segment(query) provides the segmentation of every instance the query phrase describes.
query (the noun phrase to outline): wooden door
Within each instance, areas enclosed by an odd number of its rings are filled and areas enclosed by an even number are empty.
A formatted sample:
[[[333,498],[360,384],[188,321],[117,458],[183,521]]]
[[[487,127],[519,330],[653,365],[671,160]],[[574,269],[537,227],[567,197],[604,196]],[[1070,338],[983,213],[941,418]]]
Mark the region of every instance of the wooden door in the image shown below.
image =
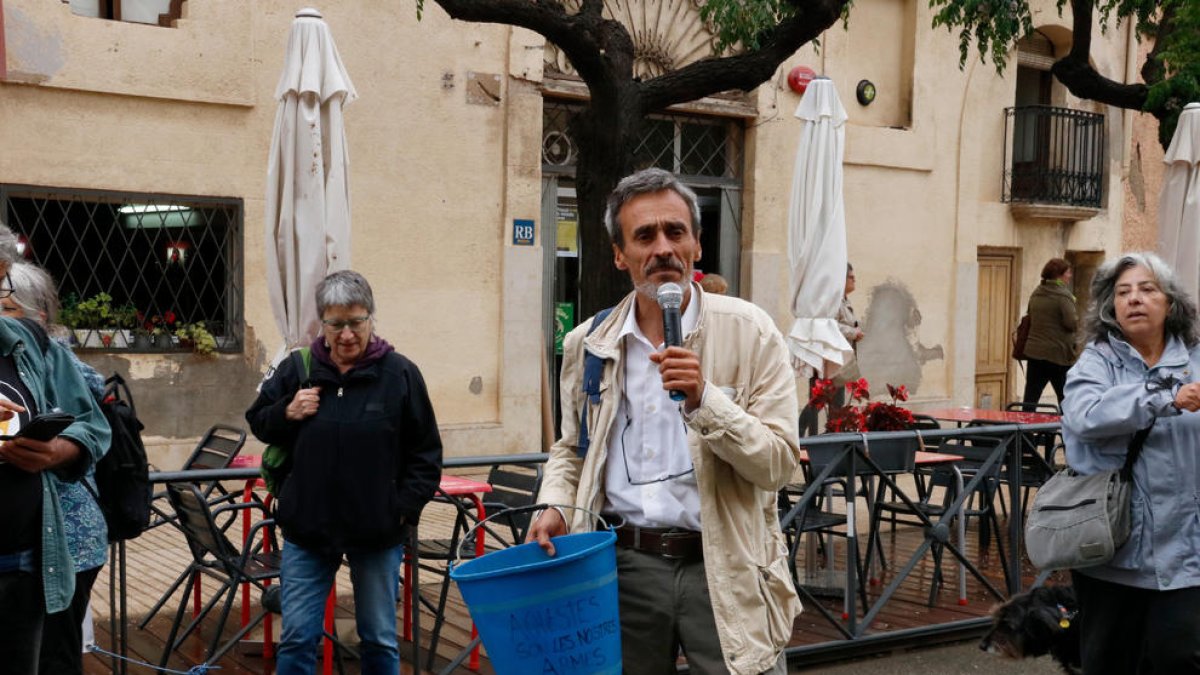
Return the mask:
[[[974,406],[978,408],[1002,409],[1012,397],[1010,389],[1011,345],[1010,336],[1017,322],[1013,303],[1015,282],[1013,253],[989,252],[979,254],[975,397]]]

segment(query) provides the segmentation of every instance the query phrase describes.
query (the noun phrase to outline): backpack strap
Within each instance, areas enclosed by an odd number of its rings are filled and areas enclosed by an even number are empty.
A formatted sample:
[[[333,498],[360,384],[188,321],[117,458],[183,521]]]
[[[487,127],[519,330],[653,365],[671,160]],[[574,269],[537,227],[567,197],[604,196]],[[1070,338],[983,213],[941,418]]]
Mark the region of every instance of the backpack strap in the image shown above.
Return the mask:
[[[590,444],[587,422],[590,405],[599,404],[600,400],[600,387],[606,360],[590,352],[585,345],[584,350],[584,372],[581,390],[585,396],[581,413],[579,438],[576,450],[577,454],[580,458],[586,457]],[[587,332],[589,336],[607,318],[615,307],[609,307],[599,312],[594,316]]]
[[[291,354],[298,375],[302,374],[299,381],[302,387],[305,381],[311,376],[311,365],[312,359],[311,348],[306,346],[293,351]]]

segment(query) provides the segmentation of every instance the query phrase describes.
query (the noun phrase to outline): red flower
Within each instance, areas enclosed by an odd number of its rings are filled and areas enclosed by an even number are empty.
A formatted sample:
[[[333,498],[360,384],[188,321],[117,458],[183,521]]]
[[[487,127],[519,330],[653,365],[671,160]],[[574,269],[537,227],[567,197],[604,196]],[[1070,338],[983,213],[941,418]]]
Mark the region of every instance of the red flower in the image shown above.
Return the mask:
[[[815,409],[820,410],[832,403],[833,397],[836,389],[831,379],[815,379],[810,389],[810,400],[809,404]]]
[[[169,326],[173,326],[176,322],[177,318],[176,314],[172,311],[168,310],[164,315],[164,319],[165,323]]]
[[[846,383],[847,391],[851,399],[864,401],[869,399],[870,395],[868,381],[864,378],[860,378],[859,380]]]
[[[894,402],[903,402],[908,400],[908,391],[906,385],[894,386],[888,383],[887,387],[888,391]]]
[[[840,406],[832,406],[832,383],[828,380],[816,380],[811,390],[812,404],[815,408],[829,407],[826,431],[834,433],[868,431],[893,431],[911,428],[914,420],[912,412],[895,404],[908,399],[908,391],[904,385],[896,386],[886,385],[893,403],[870,402],[869,384],[865,378],[845,384],[851,401],[862,402],[861,406],[852,403]]]

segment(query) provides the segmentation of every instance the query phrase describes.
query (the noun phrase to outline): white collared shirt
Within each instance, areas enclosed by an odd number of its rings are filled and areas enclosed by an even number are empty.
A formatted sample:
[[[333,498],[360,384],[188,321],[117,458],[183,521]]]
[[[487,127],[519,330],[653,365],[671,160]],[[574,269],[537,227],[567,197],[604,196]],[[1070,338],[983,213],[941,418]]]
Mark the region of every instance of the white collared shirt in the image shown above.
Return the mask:
[[[678,527],[696,531],[701,529],[700,501],[688,445],[681,404],[671,400],[663,387],[657,364],[649,360],[651,354],[662,349],[663,345],[653,346],[637,325],[635,304],[628,314],[619,336],[624,348],[625,388],[620,400],[608,442],[608,458],[605,469],[605,512],[622,515],[629,524],[648,527]],[[685,337],[695,330],[698,319],[698,293],[693,286],[690,300],[681,317],[682,332]],[[668,480],[659,480],[668,476],[677,476]]]

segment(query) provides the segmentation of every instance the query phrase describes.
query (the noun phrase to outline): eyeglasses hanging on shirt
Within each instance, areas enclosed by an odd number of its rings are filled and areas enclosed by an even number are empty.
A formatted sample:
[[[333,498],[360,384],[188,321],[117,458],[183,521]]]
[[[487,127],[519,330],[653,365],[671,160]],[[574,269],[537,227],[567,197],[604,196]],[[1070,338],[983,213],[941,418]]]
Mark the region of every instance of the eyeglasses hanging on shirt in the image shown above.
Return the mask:
[[[641,486],[670,481],[692,474],[695,470],[689,456],[689,468],[685,471],[669,474],[656,478],[635,480],[632,476],[629,463],[626,442],[626,436],[632,424],[632,418],[627,412],[625,416],[625,423],[620,436],[622,458],[628,483],[633,486]],[[682,428],[683,438],[686,439],[686,428],[683,424],[682,417],[679,421]]]

